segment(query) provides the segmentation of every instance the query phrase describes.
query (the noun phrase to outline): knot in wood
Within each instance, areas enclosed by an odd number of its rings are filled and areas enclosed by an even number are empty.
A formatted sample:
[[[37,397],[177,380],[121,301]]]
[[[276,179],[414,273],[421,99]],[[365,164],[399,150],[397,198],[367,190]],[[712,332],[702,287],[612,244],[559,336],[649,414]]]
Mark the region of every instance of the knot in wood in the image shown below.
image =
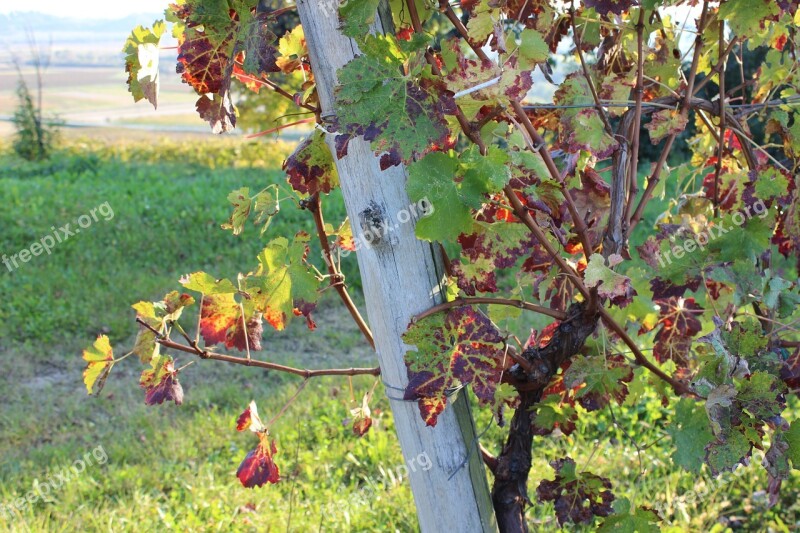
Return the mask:
[[[369,247],[378,247],[393,244],[391,233],[393,229],[390,221],[383,206],[372,200],[359,214],[359,220],[365,244]]]

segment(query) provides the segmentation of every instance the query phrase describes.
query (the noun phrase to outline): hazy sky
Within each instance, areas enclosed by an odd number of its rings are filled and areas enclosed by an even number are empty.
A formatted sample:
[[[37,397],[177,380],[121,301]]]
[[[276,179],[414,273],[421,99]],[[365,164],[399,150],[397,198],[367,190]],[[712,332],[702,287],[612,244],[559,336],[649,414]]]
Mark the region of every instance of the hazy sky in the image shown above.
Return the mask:
[[[121,18],[127,15],[138,13],[153,13],[162,12],[170,2],[166,0],[75,0],[71,1],[57,0],[1,0],[0,5],[0,13],[5,14],[15,11],[35,11],[61,17],[89,18],[108,19]]]

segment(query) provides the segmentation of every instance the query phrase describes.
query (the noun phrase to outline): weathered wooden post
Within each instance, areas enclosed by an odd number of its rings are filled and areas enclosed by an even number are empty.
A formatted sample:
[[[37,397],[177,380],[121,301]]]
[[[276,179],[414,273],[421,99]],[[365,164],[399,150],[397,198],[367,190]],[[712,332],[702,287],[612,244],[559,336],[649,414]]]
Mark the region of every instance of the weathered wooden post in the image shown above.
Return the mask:
[[[441,414],[435,428],[425,427],[415,402],[402,402],[402,390],[408,382],[404,358],[407,348],[400,339],[411,317],[440,302],[443,273],[440,256],[436,247],[416,239],[413,223],[401,224],[397,214],[409,211],[410,201],[405,191],[406,171],[402,165],[382,172],[368,142],[356,138],[349,143],[348,154],[336,162],[346,207],[356,236],[364,242],[362,220],[380,218],[391,228],[391,237],[375,238],[372,245],[361,249],[358,255],[370,326],[373,331],[383,379],[391,401],[398,436],[406,462],[422,531],[434,533],[451,532],[456,533],[490,532],[497,529],[484,467],[477,445],[475,426],[464,393]],[[337,83],[336,72],[358,54],[355,42],[338,32],[338,0],[297,0],[297,7],[304,30],[324,118],[335,114],[333,92]],[[379,33],[391,27],[391,15],[383,4],[373,30]],[[419,459],[430,460],[432,466],[424,471]],[[328,135],[327,143],[333,148],[333,135]]]

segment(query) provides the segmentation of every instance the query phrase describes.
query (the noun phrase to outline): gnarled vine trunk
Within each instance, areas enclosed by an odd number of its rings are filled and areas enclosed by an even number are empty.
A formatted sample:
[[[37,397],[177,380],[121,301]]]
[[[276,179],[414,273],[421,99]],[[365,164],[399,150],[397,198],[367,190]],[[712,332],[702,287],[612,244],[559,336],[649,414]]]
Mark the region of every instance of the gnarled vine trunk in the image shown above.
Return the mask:
[[[573,304],[568,313],[568,317],[557,328],[548,344],[542,348],[530,347],[521,354],[530,364],[531,371],[527,372],[518,367],[514,367],[513,374],[517,381],[524,384],[520,389],[520,403],[511,421],[508,438],[497,463],[492,497],[500,531],[504,533],[528,532],[524,514],[525,508],[528,503],[527,482],[532,460],[532,444],[533,432],[531,422],[535,412],[531,407],[541,399],[542,392],[562,364],[578,352],[595,329],[599,315],[587,310],[587,304]]]

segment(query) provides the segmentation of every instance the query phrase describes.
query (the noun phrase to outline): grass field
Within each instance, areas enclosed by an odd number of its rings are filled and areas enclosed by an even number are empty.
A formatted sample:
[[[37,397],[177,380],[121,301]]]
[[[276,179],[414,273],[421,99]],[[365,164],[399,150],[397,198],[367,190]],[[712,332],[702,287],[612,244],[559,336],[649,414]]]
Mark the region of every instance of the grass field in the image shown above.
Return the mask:
[[[251,225],[240,238],[218,228],[228,216],[227,193],[244,185],[255,191],[271,183],[285,183],[279,166],[289,147],[277,144],[195,139],[130,141],[125,133],[107,142],[96,138],[70,141],[49,163],[25,164],[7,153],[0,156],[0,253],[15,254],[58,227],[108,201],[115,217],[97,222],[80,234],[11,272],[0,266],[0,398],[0,531],[416,531],[413,501],[406,481],[397,475],[403,465],[386,399],[376,401],[377,424],[363,440],[355,438],[346,423],[353,400],[373,385],[370,379],[323,379],[312,382],[274,427],[283,482],[256,490],[243,489],[234,475],[239,462],[254,444],[252,436],[236,434],[234,420],[252,398],[265,418],[275,414],[300,384],[295,378],[208,362],[196,364],[181,375],[187,398],[183,406],[145,407],[137,384],[140,365],[130,359],[115,369],[100,399],[85,396],[80,351],[99,333],[108,333],[121,354],[132,345],[134,301],[158,298],[176,287],[180,274],[202,269],[221,277],[248,270],[268,238],[312,227],[308,215],[287,201],[265,238]],[[767,509],[763,468],[750,468],[721,480],[675,471],[670,456],[672,447],[664,427],[667,408],[653,395],[633,392],[624,406],[583,418],[576,433],[536,439],[529,491],[533,498],[539,480],[553,477],[548,461],[566,455],[615,481],[615,493],[639,506],[661,505],[673,531],[794,531],[800,522],[800,506],[794,499],[799,480],[795,470],[779,506]],[[317,315],[319,329],[310,334],[299,321],[283,333],[267,332],[261,358],[311,368],[374,364],[374,358],[334,299],[326,296]],[[533,531],[557,531],[552,507],[535,504],[529,513]],[[6,513],[9,506],[44,484],[51,488],[44,498]],[[496,453],[505,431],[491,425],[482,442]],[[344,217],[341,201],[332,197],[326,209],[331,223]],[[478,427],[490,426],[489,414],[479,413]],[[88,466],[79,474],[69,473],[79,459]],[[357,275],[352,255],[346,271],[351,280]],[[51,482],[67,475],[71,479],[56,490]],[[635,433],[641,439],[634,444],[627,435]]]

